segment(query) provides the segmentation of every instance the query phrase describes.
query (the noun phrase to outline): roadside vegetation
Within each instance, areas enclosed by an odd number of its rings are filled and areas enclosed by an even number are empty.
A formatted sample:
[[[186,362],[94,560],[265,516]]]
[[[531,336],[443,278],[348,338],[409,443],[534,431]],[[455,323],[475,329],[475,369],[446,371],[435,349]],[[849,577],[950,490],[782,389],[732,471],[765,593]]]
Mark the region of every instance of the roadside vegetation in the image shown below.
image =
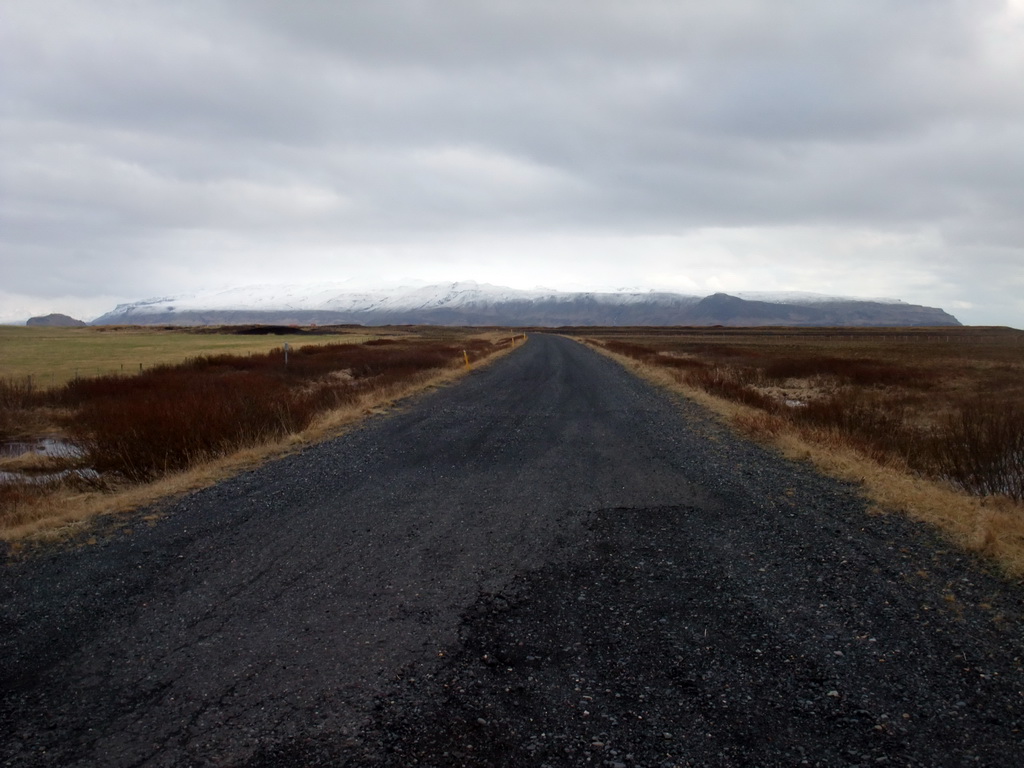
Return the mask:
[[[587,341],[655,381],[706,403],[746,434],[778,446],[792,456],[811,459],[829,473],[861,483],[880,509],[899,509],[942,528],[963,546],[994,557],[1009,574],[1024,575],[1024,332],[1001,328],[907,329],[632,329],[581,330]]]
[[[106,375],[130,375],[157,365],[180,363],[186,359],[202,355],[263,353],[281,347],[283,342],[305,345],[345,342],[358,343],[380,337],[400,338],[410,333],[408,329],[338,326],[308,330],[303,328],[255,326],[208,327],[95,326],[70,328],[48,327],[0,326],[0,378],[39,388],[60,386],[71,380]]]
[[[392,401],[459,375],[470,365],[512,346],[510,336],[444,329],[403,330],[391,337],[380,336],[352,344],[350,335],[317,338],[312,345],[291,337],[287,354],[279,337],[275,349],[247,354],[201,354],[178,363],[152,365],[135,374],[71,378],[62,385],[44,388],[24,376],[0,380],[0,447],[15,447],[0,454],[0,538],[12,539],[107,511],[123,509],[212,481],[261,458],[326,435]],[[45,437],[50,451],[33,448]]]

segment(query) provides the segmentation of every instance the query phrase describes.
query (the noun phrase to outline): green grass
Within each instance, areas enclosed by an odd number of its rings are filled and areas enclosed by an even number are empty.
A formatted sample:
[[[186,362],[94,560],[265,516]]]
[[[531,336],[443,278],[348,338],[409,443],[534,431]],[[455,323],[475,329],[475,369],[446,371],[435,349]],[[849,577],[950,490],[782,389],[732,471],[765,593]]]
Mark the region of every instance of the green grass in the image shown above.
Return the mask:
[[[175,364],[190,358],[220,354],[237,354],[264,353],[283,346],[286,341],[294,348],[340,342],[361,343],[370,339],[393,334],[381,329],[353,329],[340,335],[306,336],[253,336],[230,333],[199,333],[185,329],[169,330],[161,328],[123,327],[47,328],[0,326],[0,380],[22,380],[31,375],[34,386],[45,388],[59,386],[78,377],[87,378],[105,375],[133,374],[156,365]]]

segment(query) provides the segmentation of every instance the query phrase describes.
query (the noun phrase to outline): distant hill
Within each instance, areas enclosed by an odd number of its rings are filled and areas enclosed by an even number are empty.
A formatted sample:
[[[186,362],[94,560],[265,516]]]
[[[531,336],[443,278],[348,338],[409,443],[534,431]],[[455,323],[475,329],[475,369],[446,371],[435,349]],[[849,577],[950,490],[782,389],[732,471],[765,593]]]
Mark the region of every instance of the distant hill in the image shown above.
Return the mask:
[[[91,324],[231,325],[236,324],[342,324],[385,325],[400,324],[524,326],[550,327],[599,325],[790,326],[960,326],[959,320],[942,310],[887,299],[867,300],[796,293],[780,294],[753,294],[748,298],[720,293],[705,297],[667,292],[563,292],[547,290],[526,291],[469,282],[447,284],[389,290],[352,292],[337,286],[249,286],[218,292],[152,299],[120,305]]]
[[[828,326],[842,327],[863,326],[886,327],[931,326],[959,326],[960,322],[956,318],[940,309],[895,302],[843,299],[836,299],[804,303],[748,300],[720,293],[705,298],[693,307],[685,324],[701,326],[706,325],[718,325],[742,327],[775,326]]]
[[[63,314],[53,313],[48,315],[29,318],[26,322],[26,326],[63,327],[70,327],[87,326],[85,322]]]

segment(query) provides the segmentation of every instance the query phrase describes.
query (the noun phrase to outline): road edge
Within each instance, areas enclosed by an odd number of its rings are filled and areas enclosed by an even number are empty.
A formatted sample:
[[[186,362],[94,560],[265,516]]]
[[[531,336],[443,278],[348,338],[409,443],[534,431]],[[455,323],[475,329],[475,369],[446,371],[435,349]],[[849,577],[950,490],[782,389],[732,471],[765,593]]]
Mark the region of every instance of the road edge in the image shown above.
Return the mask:
[[[847,449],[841,449],[808,442],[794,432],[754,433],[743,428],[743,420],[755,417],[759,412],[748,406],[723,399],[679,382],[666,371],[646,366],[636,360],[613,352],[585,337],[564,336],[612,360],[634,375],[670,393],[700,405],[736,435],[772,449],[788,459],[808,462],[824,475],[854,484],[869,503],[872,512],[882,514],[895,513],[929,525],[961,550],[981,557],[1005,579],[1024,587],[1024,538],[1005,534],[1013,514],[997,501],[969,497],[929,480],[908,475],[890,467],[881,466]]]

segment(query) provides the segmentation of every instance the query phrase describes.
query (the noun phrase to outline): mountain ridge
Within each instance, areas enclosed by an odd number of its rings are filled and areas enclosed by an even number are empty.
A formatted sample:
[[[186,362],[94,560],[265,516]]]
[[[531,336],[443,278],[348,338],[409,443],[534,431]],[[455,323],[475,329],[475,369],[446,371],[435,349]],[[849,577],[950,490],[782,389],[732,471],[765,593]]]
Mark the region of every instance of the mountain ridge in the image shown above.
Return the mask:
[[[246,286],[220,291],[147,299],[120,305],[92,321],[93,325],[128,324],[148,325],[321,324],[397,325],[401,324],[533,326],[551,327],[581,325],[876,326],[927,326],[960,325],[957,319],[941,309],[910,304],[894,299],[862,299],[798,293],[751,293],[749,298],[723,293],[704,296],[663,291],[565,292],[548,289],[522,290],[468,281],[387,289],[353,290],[343,284]]]

